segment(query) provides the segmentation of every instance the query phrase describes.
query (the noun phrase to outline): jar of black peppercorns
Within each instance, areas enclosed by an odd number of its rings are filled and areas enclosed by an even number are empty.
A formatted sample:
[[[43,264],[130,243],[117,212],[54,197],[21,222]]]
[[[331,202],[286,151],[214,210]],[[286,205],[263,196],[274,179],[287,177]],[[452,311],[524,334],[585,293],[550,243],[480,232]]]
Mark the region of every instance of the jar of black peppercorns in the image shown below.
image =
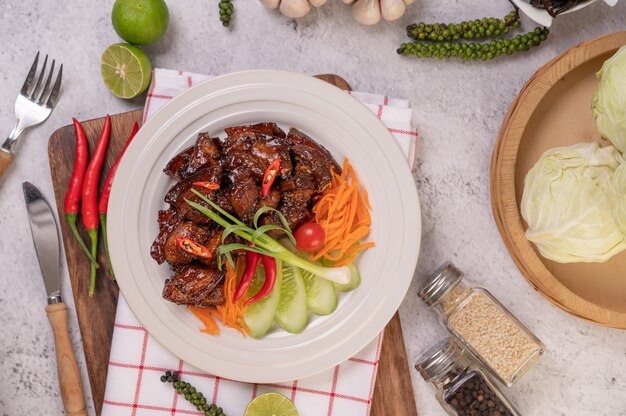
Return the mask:
[[[488,375],[481,370],[478,363],[452,338],[444,340],[429,350],[419,358],[415,366],[425,380],[433,384],[437,389],[437,398],[447,412],[453,416],[520,416],[520,414]]]

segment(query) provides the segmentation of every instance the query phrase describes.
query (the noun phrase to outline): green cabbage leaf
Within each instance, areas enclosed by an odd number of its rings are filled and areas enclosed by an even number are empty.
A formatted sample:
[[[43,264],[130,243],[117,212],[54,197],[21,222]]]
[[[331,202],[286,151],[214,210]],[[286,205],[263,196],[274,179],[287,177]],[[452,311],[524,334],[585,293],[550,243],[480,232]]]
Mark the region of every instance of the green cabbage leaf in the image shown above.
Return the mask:
[[[622,46],[611,58],[605,61],[600,71],[597,73],[600,83],[595,96],[592,101],[592,109],[598,132],[605,138],[611,141],[616,148],[622,153],[626,153],[626,46]]]
[[[613,146],[601,147],[596,143],[581,143],[572,146],[556,148],[546,151],[526,176],[521,204],[521,213],[528,226],[526,237],[535,244],[540,253],[547,258],[561,263],[582,262],[603,262],[626,248],[626,241],[616,222],[616,218],[622,218],[624,228],[626,232],[626,212],[622,206],[618,212],[615,208],[615,201],[622,190],[626,191],[626,167],[619,183],[613,175],[623,161],[621,154]],[[618,190],[617,185],[624,187]]]
[[[610,187],[610,200],[611,198],[613,216],[619,230],[626,238],[626,162],[623,162],[616,170],[611,178]]]

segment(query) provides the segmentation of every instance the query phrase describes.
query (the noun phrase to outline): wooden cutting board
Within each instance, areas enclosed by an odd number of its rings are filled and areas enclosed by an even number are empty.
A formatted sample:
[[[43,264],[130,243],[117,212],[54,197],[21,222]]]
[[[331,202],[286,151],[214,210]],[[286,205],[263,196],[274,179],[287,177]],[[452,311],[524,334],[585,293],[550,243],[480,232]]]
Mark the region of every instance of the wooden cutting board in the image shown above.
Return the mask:
[[[107,369],[118,295],[118,286],[108,275],[101,239],[99,244],[98,259],[101,266],[98,271],[96,294],[92,299],[88,295],[89,273],[89,264],[72,234],[63,214],[63,202],[71,174],[74,157],[75,142],[73,126],[69,125],[54,132],[49,141],[48,151],[52,179],[58,211],[61,217],[61,227],[70,278],[80,329],[96,413],[100,416],[104,395]],[[406,354],[399,315],[396,313],[386,328],[372,406],[371,416],[399,415],[406,416],[416,416],[417,412],[413,394],[409,365]],[[135,121],[142,123],[142,109],[112,116],[112,129],[109,147],[101,176],[100,189],[108,171],[117,158]],[[104,123],[104,118],[81,122],[89,139],[90,154],[91,155]],[[348,91],[351,86],[342,78],[335,75],[321,75],[317,77]],[[84,240],[88,241],[87,233],[81,230]]]

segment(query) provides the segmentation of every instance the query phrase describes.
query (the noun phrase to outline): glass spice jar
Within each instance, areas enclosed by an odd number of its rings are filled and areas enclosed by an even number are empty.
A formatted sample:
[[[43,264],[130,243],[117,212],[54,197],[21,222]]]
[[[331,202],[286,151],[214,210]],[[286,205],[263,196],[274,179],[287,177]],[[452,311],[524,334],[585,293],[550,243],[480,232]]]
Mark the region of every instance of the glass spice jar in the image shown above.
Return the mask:
[[[448,338],[433,347],[421,356],[415,366],[416,369],[426,381],[432,383],[437,389],[436,397],[448,414],[454,416],[520,416],[519,412],[487,374],[481,371],[477,362],[473,360],[453,338]]]
[[[463,274],[452,263],[447,262],[434,272],[418,295],[429,307],[433,308],[439,313],[444,325],[459,341],[466,348],[488,367],[498,379],[509,387],[526,372],[544,352],[546,346],[534,335],[501,304],[496,298],[483,288],[469,285],[462,282]]]

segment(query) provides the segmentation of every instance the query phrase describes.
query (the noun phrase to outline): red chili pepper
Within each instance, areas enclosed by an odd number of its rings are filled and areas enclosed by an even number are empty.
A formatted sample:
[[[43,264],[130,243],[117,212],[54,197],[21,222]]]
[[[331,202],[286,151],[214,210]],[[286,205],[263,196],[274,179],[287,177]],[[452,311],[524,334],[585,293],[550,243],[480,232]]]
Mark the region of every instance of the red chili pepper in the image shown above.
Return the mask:
[[[86,135],[82,126],[79,121],[73,118],[76,141],[75,157],[72,174],[65,197],[64,206],[64,211],[68,224],[72,231],[80,246],[88,257],[92,264],[98,267],[96,259],[92,255],[80,235],[76,226],[76,222],[79,209],[79,204],[81,196],[81,191],[87,166],[88,154],[88,147]]]
[[[277,268],[276,259],[270,256],[266,255],[261,255],[261,259],[265,270],[265,280],[263,285],[259,292],[245,302],[244,306],[257,302],[264,298],[271,292],[274,287],[277,277]]]
[[[233,303],[236,303],[246,292],[252,281],[261,257],[259,253],[251,251],[246,251],[246,263],[245,268],[240,281],[237,287],[233,297]]]
[[[194,182],[193,185],[196,186],[211,190],[215,190],[220,189],[220,185],[213,182]]]
[[[262,183],[261,192],[262,197],[266,197],[268,194],[278,174],[280,167],[280,159],[278,156],[269,166],[265,171]]]
[[[116,161],[109,171],[105,181],[104,185],[98,204],[99,219],[102,227],[105,252],[111,277],[115,280],[115,277],[111,263],[108,246],[107,231],[107,221],[106,223],[107,215],[108,203],[113,180],[119,164],[128,146],[136,134],[139,128],[138,122],[135,122],[131,132],[121,152]]]
[[[103,164],[110,136],[111,124],[110,116],[107,114],[104,126],[88,167],[86,172],[82,190],[81,217],[83,224],[87,230],[91,240],[91,251],[93,258],[97,257],[98,230],[99,226],[98,206],[98,185],[102,164]],[[93,296],[95,290],[96,268],[92,263],[90,278],[89,296]]]
[[[177,246],[182,250],[197,257],[208,259],[212,257],[210,250],[205,246],[194,241],[188,238],[177,237],[176,242]]]

